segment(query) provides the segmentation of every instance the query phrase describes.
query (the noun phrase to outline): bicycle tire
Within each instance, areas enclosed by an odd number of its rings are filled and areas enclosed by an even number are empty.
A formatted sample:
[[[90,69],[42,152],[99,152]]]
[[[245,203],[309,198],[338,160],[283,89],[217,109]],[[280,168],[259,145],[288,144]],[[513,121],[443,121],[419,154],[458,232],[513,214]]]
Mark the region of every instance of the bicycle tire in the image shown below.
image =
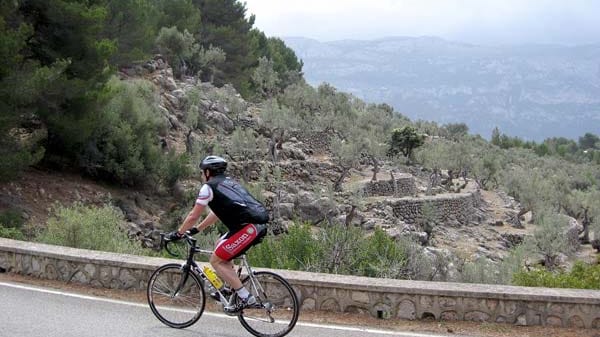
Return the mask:
[[[282,337],[289,333],[294,327],[298,319],[300,310],[297,295],[291,286],[284,278],[277,274],[270,272],[263,271],[254,273],[254,277],[259,282],[256,286],[252,284],[250,276],[246,276],[242,282],[246,288],[257,299],[257,304],[251,307],[243,309],[238,318],[243,327],[249,332],[255,336],[260,337]]]
[[[147,298],[149,306],[153,313],[161,322],[170,327],[177,328],[186,328],[198,321],[204,311],[206,299],[202,280],[193,272],[189,271],[188,276],[181,290],[173,297],[176,290],[184,273],[180,264],[165,264],[154,271],[149,280],[147,288]]]

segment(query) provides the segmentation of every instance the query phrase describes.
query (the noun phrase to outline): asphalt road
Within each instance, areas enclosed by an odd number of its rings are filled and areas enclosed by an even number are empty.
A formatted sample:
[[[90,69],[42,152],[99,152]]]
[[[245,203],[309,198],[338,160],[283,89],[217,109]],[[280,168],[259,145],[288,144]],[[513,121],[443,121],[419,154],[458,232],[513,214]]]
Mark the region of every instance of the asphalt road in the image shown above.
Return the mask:
[[[236,318],[206,311],[196,324],[186,329],[172,329],[159,322],[153,315],[147,305],[101,298],[18,284],[0,282],[0,337],[118,337],[123,336],[192,337],[230,337],[251,336],[239,323]],[[288,336],[295,337],[312,337],[323,335],[330,337],[368,337],[391,336],[416,337],[437,337],[441,335],[419,334],[407,332],[399,332],[357,327],[347,327],[299,322]]]

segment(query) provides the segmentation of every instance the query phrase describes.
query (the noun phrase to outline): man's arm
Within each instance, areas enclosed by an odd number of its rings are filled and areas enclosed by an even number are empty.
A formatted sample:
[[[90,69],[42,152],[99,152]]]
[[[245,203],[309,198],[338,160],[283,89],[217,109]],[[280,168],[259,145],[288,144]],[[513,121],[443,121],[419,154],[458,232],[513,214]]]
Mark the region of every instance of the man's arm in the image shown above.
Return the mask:
[[[215,212],[210,211],[208,215],[205,218],[200,224],[201,225],[197,226],[198,230],[201,231],[213,224],[216,223],[217,220],[219,220],[217,216],[213,213]]]
[[[206,206],[198,204],[197,203],[187,216],[184,222],[178,231],[181,234],[185,232],[194,226],[197,222]],[[199,232],[203,230],[213,224],[219,219],[211,210],[210,212],[204,219],[196,228],[197,228]]]
[[[193,208],[188,214],[186,218],[183,223],[178,230],[179,234],[183,234],[184,233],[195,225],[199,219],[202,213],[206,207],[205,205],[197,204],[196,203],[194,207]],[[205,222],[204,220],[203,223]]]

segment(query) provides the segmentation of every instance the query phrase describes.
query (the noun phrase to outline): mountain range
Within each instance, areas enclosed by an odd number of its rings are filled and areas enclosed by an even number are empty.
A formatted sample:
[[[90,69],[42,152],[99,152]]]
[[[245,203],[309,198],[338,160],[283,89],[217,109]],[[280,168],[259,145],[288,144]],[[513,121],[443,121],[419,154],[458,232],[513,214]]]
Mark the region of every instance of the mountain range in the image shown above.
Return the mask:
[[[503,134],[539,141],[552,137],[578,138],[587,132],[600,133],[600,44],[576,46],[545,45],[483,46],[449,41],[434,37],[393,37],[374,40],[346,40],[325,42],[299,37],[288,37],[283,40],[303,61],[306,81],[315,86],[325,82],[369,102],[390,104],[399,112],[413,120],[435,121],[440,124],[455,123],[466,123],[471,133],[490,139],[492,130],[497,126]]]

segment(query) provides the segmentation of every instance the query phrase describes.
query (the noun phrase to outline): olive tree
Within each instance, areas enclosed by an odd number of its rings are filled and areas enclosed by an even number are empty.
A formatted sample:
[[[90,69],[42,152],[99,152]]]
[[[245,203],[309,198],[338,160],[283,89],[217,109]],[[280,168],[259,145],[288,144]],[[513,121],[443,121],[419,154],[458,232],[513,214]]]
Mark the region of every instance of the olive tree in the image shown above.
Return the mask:
[[[560,214],[549,212],[542,212],[538,218],[538,224],[533,236],[530,236],[525,239],[524,244],[528,249],[530,253],[541,256],[545,268],[549,270],[553,270],[557,267],[559,262],[558,257],[562,254],[569,255],[575,251],[575,247],[573,243],[566,234],[567,230],[567,218]]]
[[[388,150],[388,155],[392,157],[397,155],[401,153],[405,156],[403,157],[412,158],[413,150],[424,144],[424,136],[417,133],[416,129],[408,125],[401,128],[394,129],[392,132],[389,149]]]
[[[279,77],[277,73],[273,67],[273,61],[263,56],[264,57],[259,58],[259,63],[257,67],[251,77],[253,82],[262,98],[269,98],[273,97],[276,93],[278,89]]]
[[[290,130],[302,126],[302,121],[298,116],[294,114],[292,110],[284,105],[280,105],[276,100],[266,100],[262,106],[261,119],[263,122],[263,126],[268,130],[268,137],[270,137],[269,146],[269,154],[273,162],[277,162],[277,152],[283,148],[283,145],[287,139]]]
[[[358,166],[361,152],[360,143],[351,139],[347,140],[343,140],[338,138],[334,138],[331,143],[331,151],[333,155],[333,161],[341,170],[340,176],[335,181],[333,187],[334,191],[341,191],[341,188],[343,181],[351,169]]]

